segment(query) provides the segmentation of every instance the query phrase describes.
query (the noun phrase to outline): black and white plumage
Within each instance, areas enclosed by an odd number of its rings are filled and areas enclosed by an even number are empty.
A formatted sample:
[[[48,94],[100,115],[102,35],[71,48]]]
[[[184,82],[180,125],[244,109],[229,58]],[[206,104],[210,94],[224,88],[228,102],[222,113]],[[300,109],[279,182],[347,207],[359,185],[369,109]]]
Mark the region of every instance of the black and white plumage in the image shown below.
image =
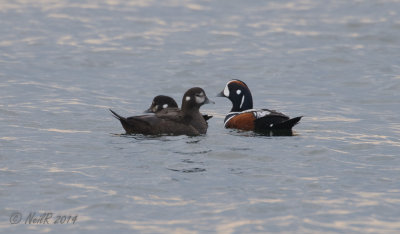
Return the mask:
[[[253,109],[253,102],[251,93],[247,85],[242,80],[231,80],[226,85],[223,91],[222,91],[217,95],[219,96],[228,98],[232,103],[231,111],[225,116],[224,124],[226,128],[234,128],[243,130],[264,131],[291,130],[300,120],[303,116],[296,117],[291,119],[288,116],[274,110],[264,109]]]

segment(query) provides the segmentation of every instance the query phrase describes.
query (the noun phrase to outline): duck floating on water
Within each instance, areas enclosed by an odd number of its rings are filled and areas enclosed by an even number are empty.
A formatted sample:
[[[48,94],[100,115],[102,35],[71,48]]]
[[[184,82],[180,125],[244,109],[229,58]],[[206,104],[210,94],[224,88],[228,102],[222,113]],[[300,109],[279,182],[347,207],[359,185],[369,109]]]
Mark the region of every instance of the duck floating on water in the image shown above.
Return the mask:
[[[155,115],[146,115],[134,116],[125,118],[110,109],[114,117],[120,121],[127,134],[162,135],[160,134],[177,135],[188,135],[192,136],[206,134],[208,126],[204,118],[199,111],[200,107],[205,104],[212,103],[208,98],[202,88],[194,87],[185,92],[183,96],[181,109],[177,108],[167,108],[157,111]]]
[[[301,120],[302,116],[290,118],[288,116],[274,110],[264,109],[253,109],[253,102],[250,90],[244,82],[240,80],[235,79],[228,82],[223,90],[216,96],[228,98],[232,103],[232,110],[225,116],[224,123],[225,128],[231,128],[250,131],[268,132],[289,131],[291,132],[292,128]]]
[[[174,99],[171,97],[163,95],[159,95],[155,97],[154,98],[151,105],[145,112],[146,113],[157,113],[162,110],[168,108],[178,108],[178,106]],[[202,115],[206,121],[207,121],[214,116],[204,114]]]

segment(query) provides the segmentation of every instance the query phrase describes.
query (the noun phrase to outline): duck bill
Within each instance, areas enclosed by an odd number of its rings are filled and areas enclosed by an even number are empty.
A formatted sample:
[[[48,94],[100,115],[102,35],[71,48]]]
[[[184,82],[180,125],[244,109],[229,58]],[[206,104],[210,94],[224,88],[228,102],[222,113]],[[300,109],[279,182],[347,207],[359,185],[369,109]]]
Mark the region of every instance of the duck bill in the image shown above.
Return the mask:
[[[215,96],[220,97],[227,97],[225,96],[223,91],[222,91]]]
[[[215,102],[210,100],[210,99],[207,98],[209,97],[205,97],[204,105],[205,104],[215,104]]]

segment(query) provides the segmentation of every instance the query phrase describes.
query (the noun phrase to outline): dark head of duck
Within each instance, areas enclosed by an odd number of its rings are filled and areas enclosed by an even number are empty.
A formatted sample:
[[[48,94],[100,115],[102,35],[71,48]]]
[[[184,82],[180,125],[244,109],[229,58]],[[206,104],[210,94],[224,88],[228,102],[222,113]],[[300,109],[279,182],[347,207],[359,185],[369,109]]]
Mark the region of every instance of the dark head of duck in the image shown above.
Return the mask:
[[[222,91],[216,96],[223,97],[227,97],[232,103],[232,107],[231,112],[241,112],[253,108],[252,96],[250,91],[248,87],[243,81],[237,80],[230,80],[226,85],[223,91]]]
[[[209,100],[205,93],[203,89],[198,87],[194,87],[196,88],[192,88],[185,92],[182,99],[182,104],[181,109],[184,110],[198,110],[202,105],[210,103],[214,103],[213,102]]]

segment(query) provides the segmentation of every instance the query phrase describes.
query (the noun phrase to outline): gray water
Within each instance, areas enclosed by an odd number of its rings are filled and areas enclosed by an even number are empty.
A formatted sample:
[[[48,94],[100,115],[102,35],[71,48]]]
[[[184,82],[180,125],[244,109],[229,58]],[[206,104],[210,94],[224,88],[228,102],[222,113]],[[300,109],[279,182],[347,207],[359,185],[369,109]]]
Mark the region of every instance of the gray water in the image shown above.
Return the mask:
[[[358,1],[309,0],[287,1],[198,1],[194,0],[138,1],[112,0],[106,1],[0,0],[0,233],[172,233],[272,233],[400,233],[400,84],[400,2],[396,0]],[[169,95],[180,102],[183,93],[193,86],[201,86],[216,104],[203,106],[201,112],[213,115],[206,135],[197,137],[177,136],[146,137],[125,135],[120,123],[111,116],[108,107],[125,116],[142,114],[157,94]],[[276,109],[290,116],[304,115],[293,137],[270,137],[223,128],[223,118],[230,108],[230,100],[214,97],[230,79],[242,79],[252,90],[255,107]],[[49,224],[29,224],[28,217],[33,211],[37,215],[52,213]],[[78,216],[75,223],[54,224],[56,216]],[[21,221],[13,217],[19,211]]]

